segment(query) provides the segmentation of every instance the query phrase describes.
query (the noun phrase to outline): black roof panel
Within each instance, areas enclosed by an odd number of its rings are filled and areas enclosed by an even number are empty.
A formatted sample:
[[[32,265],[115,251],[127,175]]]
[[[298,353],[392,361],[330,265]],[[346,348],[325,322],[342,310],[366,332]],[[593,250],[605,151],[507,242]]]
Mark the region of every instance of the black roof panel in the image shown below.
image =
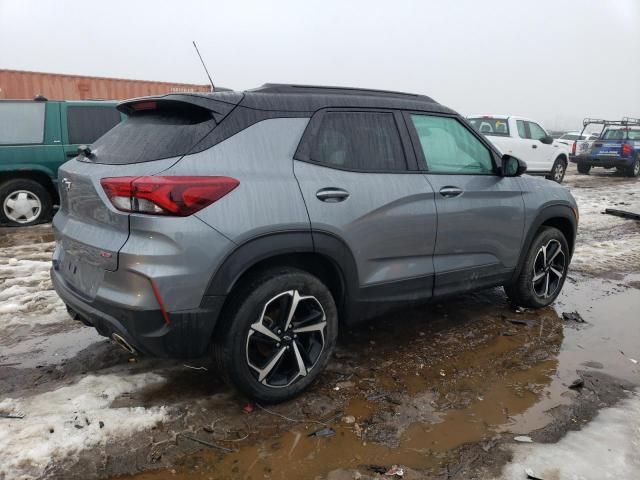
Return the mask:
[[[343,87],[281,84],[266,84],[259,88],[245,91],[245,96],[241,104],[244,107],[262,110],[295,111],[305,111],[312,112],[322,108],[332,107],[373,108],[391,108],[449,113],[455,113],[427,96],[407,93]]]

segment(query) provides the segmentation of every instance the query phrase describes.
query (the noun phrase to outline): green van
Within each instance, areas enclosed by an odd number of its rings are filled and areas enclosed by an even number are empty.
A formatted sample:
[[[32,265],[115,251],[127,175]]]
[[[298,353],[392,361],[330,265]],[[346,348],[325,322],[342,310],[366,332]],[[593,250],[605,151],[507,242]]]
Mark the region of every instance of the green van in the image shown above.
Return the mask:
[[[53,207],[58,201],[57,177],[58,167],[77,154],[78,145],[90,145],[126,117],[115,109],[117,102],[109,101],[50,101],[39,97],[35,100],[0,100],[0,225],[26,226],[49,221],[52,215]]]

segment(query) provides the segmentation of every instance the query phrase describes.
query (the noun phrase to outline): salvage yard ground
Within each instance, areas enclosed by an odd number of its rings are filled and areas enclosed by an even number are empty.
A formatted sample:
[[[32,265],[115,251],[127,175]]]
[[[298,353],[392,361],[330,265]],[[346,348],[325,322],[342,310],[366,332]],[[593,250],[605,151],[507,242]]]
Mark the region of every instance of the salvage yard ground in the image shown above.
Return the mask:
[[[136,479],[307,478],[377,478],[394,464],[402,466],[405,478],[471,479],[480,478],[526,479],[526,470],[543,479],[640,478],[640,364],[640,327],[640,222],[600,214],[607,207],[640,212],[640,182],[600,170],[580,177],[571,166],[565,181],[579,203],[581,218],[576,250],[567,283],[555,306],[538,311],[515,311],[499,288],[440,303],[396,312],[347,333],[340,342],[335,357],[318,382],[296,400],[274,407],[251,405],[219,381],[209,364],[133,358],[89,328],[70,320],[50,284],[48,270],[54,244],[50,226],[0,230],[0,415],[24,418],[0,418],[0,480],[42,478],[87,479],[137,474]],[[585,323],[561,315],[577,311]],[[328,426],[329,436],[308,436]]]

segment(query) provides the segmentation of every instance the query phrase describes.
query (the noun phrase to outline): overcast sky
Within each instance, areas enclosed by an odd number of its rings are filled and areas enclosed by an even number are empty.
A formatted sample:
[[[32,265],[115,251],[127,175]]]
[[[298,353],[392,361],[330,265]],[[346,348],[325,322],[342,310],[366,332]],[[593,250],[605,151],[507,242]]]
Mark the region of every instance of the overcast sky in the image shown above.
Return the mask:
[[[624,115],[640,117],[640,0],[514,0],[366,1],[312,0],[126,1],[70,1],[0,0],[0,68],[204,84],[208,82],[190,42],[196,40],[217,85],[238,89],[252,88],[267,82],[281,82],[354,86],[424,93],[464,114],[499,113],[527,116],[540,120],[547,128],[576,128],[584,116],[619,118]]]

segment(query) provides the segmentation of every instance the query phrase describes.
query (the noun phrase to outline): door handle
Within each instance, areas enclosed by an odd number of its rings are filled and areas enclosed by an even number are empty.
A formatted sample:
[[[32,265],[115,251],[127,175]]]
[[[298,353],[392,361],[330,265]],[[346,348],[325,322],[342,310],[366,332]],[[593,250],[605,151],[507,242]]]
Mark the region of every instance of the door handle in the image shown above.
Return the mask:
[[[533,146],[532,144],[532,148],[536,149],[537,147],[538,149],[538,146],[534,144]]]
[[[345,190],[338,188],[324,188],[317,191],[316,196],[320,200],[329,203],[334,203],[341,202],[347,199],[350,194]]]
[[[463,192],[461,188],[453,186],[444,186],[446,187],[442,187],[439,191],[440,195],[446,198],[452,198],[460,196]]]

